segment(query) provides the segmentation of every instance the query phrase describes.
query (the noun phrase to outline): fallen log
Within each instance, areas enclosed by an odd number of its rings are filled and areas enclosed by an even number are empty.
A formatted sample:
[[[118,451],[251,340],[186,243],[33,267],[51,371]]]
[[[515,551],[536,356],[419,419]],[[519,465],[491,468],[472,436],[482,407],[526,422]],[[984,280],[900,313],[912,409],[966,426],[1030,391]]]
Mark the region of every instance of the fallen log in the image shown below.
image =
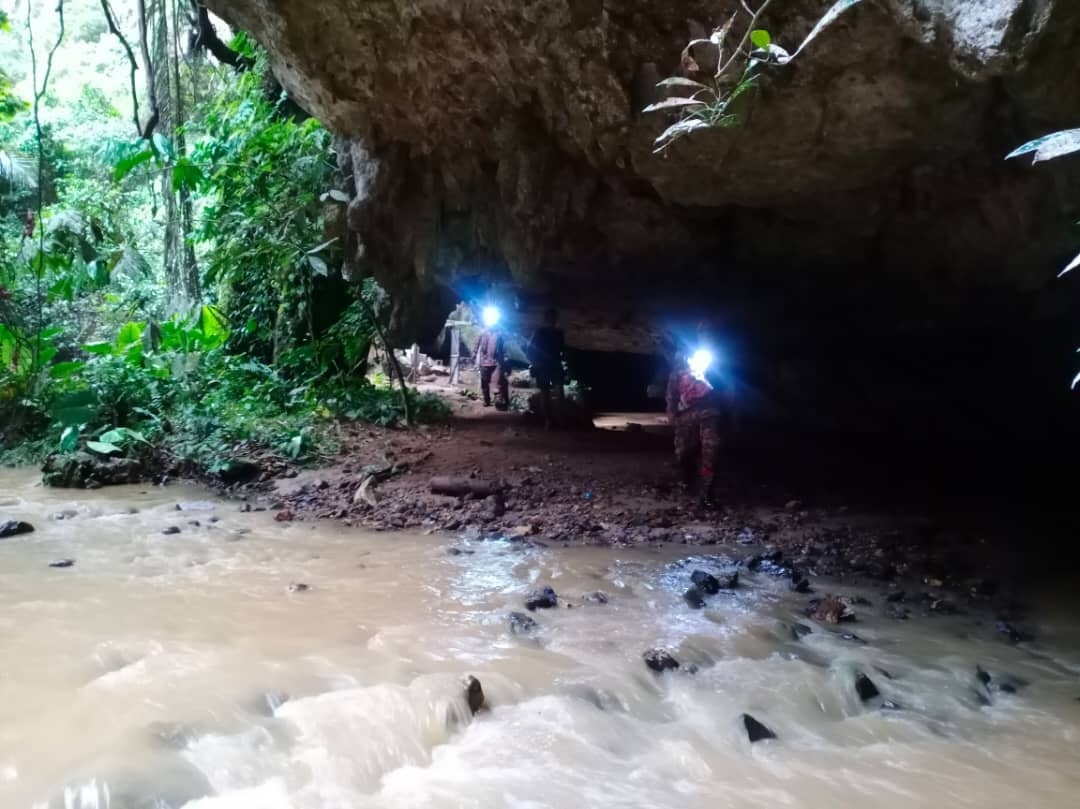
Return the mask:
[[[430,480],[430,491],[434,494],[458,497],[471,497],[480,499],[500,494],[502,487],[496,482],[469,478],[435,477]]]

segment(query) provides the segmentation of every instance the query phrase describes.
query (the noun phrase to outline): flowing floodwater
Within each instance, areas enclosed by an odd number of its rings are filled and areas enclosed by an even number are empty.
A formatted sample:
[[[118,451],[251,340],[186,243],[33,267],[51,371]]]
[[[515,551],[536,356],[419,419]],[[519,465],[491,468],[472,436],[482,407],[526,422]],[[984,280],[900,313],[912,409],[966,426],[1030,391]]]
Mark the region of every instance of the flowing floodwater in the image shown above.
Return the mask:
[[[716,595],[705,610],[691,611],[680,597],[692,567],[716,565],[716,558],[681,561],[690,549],[545,549],[512,542],[458,543],[439,536],[376,535],[329,525],[283,524],[219,501],[213,511],[176,511],[176,502],[206,498],[198,490],[125,488],[88,493],[43,491],[27,473],[0,473],[0,517],[30,520],[37,532],[0,541],[0,805],[6,809],[347,809],[366,807],[771,807],[1076,807],[1080,782],[1080,635],[1066,608],[1047,602],[1032,614],[1040,641],[1028,649],[1001,644],[982,615],[893,622],[867,615],[853,627],[865,645],[799,617],[805,598],[788,594],[782,581],[748,574],[735,595]],[[548,583],[572,606],[533,613],[541,628],[534,638],[511,634],[506,617],[536,585]],[[663,645],[698,672],[655,675],[643,665],[641,653]],[[751,745],[739,718],[748,711],[775,731],[779,739]],[[488,707],[472,718],[461,683],[470,673],[482,681]],[[853,686],[856,671],[868,673],[882,694],[863,703]],[[977,683],[976,664],[993,675],[989,691]],[[791,629],[800,620],[814,631],[797,641]],[[610,597],[605,605],[581,597],[599,589]],[[62,557],[76,560],[65,570],[47,566]]]

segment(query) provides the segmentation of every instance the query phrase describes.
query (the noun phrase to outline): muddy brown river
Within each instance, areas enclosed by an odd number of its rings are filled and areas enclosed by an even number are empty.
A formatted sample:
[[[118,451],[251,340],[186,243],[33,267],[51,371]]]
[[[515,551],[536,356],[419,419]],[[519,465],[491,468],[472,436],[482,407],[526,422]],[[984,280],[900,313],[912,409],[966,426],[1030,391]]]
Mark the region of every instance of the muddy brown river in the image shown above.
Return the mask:
[[[0,472],[0,519],[28,519],[38,530],[0,541],[0,806],[11,809],[334,809],[462,807],[532,809],[738,807],[1076,807],[1080,788],[1080,627],[1075,601],[1047,596],[1032,604],[1037,642],[1013,647],[1001,642],[982,613],[894,622],[870,607],[849,627],[865,644],[800,615],[807,597],[789,593],[783,580],[744,574],[742,588],[692,611],[681,598],[692,568],[722,569],[724,559],[684,547],[629,550],[538,548],[515,542],[467,543],[442,536],[371,534],[330,524],[283,524],[217,500],[209,510],[177,512],[176,503],[208,499],[204,491],[179,487],[60,492],[41,489],[31,473]],[[540,628],[534,635],[513,635],[506,616],[543,583],[559,591],[560,608],[532,613]],[[643,666],[642,651],[667,646],[683,663],[683,670],[658,676]],[[488,707],[472,717],[460,682],[469,674],[481,679]],[[740,718],[747,711],[779,736],[751,745]],[[863,701],[854,687],[857,672],[868,674],[881,695]],[[608,595],[606,605],[582,599],[596,590]],[[988,688],[975,677],[977,664],[992,676]],[[66,569],[48,565],[66,557],[76,563]],[[813,631],[796,640],[796,622]],[[717,547],[737,558],[744,549]]]

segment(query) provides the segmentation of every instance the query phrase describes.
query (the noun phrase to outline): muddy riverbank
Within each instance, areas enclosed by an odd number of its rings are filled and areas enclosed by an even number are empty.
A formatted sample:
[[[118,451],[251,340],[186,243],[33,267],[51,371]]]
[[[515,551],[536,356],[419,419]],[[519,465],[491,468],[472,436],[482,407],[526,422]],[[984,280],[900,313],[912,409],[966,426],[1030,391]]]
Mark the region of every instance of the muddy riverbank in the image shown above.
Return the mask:
[[[749,806],[907,806],[937,803],[972,807],[1071,806],[1078,782],[1072,752],[1080,732],[1080,634],[1074,597],[1049,590],[1032,595],[1026,614],[1035,639],[1012,642],[997,630],[991,602],[976,601],[957,612],[900,620],[885,615],[876,590],[824,575],[814,579],[815,594],[795,592],[766,545],[653,543],[606,547],[361,529],[330,520],[282,521],[182,485],[69,492],[39,488],[30,473],[2,472],[0,518],[31,523],[36,530],[0,540],[0,626],[7,655],[0,702],[0,803],[31,809],[97,809],[112,806],[182,809],[322,809],[326,807],[574,806],[677,807],[705,802]],[[808,616],[808,601],[838,595],[855,620],[832,624],[827,606]],[[470,675],[483,684],[484,706],[473,717],[464,683]],[[691,585],[702,589],[700,606],[686,597]]]

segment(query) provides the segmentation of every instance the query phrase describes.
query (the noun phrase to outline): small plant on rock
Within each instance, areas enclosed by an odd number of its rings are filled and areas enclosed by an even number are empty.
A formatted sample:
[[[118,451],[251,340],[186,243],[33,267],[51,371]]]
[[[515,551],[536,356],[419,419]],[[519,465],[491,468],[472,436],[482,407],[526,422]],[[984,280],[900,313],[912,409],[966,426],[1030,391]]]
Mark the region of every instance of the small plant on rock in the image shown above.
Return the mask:
[[[654,141],[655,153],[660,153],[677,140],[700,129],[735,126],[741,121],[732,104],[755,85],[764,67],[788,65],[828,26],[846,10],[862,0],[839,0],[832,5],[797,48],[791,52],[775,43],[769,31],[756,25],[772,2],[766,0],[754,11],[745,0],[740,0],[741,8],[707,38],[690,41],[682,53],[682,68],[685,76],[668,77],[656,86],[675,91],[689,91],[689,95],[675,95],[645,107],[644,112],[678,112],[681,118],[665,129]],[[748,17],[739,27],[742,32],[736,42],[733,33],[741,15]]]
[[[1026,143],[1009,153],[1005,159],[1009,159],[1029,154],[1033,155],[1033,164],[1058,158],[1080,151],[1080,128],[1055,132],[1035,139]],[[1080,255],[1078,255],[1057,275],[1060,277],[1080,266]],[[1076,388],[1080,383],[1080,372],[1072,380],[1072,387]]]

